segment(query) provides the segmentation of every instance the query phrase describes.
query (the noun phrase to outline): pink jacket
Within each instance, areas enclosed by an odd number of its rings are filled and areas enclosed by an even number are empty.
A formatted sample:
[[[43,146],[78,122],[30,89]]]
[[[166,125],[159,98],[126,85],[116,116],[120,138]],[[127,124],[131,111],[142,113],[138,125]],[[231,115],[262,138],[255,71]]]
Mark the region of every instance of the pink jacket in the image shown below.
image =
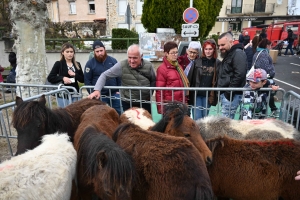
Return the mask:
[[[4,81],[1,73],[2,71],[3,73],[4,69],[0,64],[0,82],[3,82]]]
[[[163,63],[158,67],[157,72],[156,83],[156,87],[184,87],[182,80],[179,73],[178,72],[175,67],[170,64],[164,56],[163,61]],[[163,113],[162,110],[161,102],[172,101],[172,90],[157,90],[156,92],[156,96],[157,108],[159,114]],[[173,92],[174,97],[173,100],[183,102],[183,98],[187,104],[188,98],[184,96],[184,91],[180,90]]]

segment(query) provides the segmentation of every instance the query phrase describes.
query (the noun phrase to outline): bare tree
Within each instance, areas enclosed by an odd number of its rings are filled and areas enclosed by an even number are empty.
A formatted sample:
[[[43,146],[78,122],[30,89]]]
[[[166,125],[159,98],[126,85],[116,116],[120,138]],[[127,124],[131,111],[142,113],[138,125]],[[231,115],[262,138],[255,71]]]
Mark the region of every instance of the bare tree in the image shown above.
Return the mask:
[[[45,44],[45,32],[48,16],[47,8],[46,3],[50,3],[50,0],[11,0],[10,5],[10,14],[13,27],[13,31],[16,36],[15,45],[17,56],[16,82],[23,84],[44,84],[48,71],[46,55]],[[22,97],[29,97],[29,92],[25,87],[21,87]],[[37,90],[32,89],[30,92],[32,96],[33,95],[37,94]]]

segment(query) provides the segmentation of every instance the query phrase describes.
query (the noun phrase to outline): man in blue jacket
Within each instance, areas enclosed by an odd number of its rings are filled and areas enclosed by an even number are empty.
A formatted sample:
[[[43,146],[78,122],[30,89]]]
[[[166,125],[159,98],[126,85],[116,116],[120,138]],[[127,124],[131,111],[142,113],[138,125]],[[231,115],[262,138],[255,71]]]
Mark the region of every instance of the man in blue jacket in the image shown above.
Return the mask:
[[[116,59],[110,56],[108,56],[105,47],[101,41],[97,40],[93,43],[93,45],[94,57],[89,60],[86,64],[84,74],[84,82],[86,86],[90,85],[94,86],[102,73],[109,69],[117,63]],[[109,89],[102,89],[101,92],[101,96],[102,96],[104,95],[108,97],[102,97],[101,101],[105,102],[112,107],[117,111],[120,116],[121,112],[121,106],[119,91],[116,89],[111,89],[109,92]],[[120,77],[116,77],[116,78],[107,79],[105,85],[106,86],[119,86],[121,85],[121,81]],[[93,92],[92,89],[88,89],[89,93]]]

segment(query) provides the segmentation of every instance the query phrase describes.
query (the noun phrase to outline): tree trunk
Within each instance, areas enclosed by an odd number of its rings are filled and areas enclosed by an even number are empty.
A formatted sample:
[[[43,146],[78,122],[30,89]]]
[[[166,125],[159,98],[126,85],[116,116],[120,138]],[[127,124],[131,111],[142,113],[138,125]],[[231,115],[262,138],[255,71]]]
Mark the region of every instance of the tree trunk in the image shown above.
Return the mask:
[[[16,79],[16,83],[21,84],[33,84],[44,85],[46,77],[48,73],[45,45],[45,33],[46,23],[48,16],[47,8],[46,4],[50,0],[12,0],[10,4],[11,18],[13,26],[13,31],[17,38],[15,42],[15,46],[17,57]],[[37,88],[30,87],[30,92],[27,87],[21,87],[21,91],[17,90],[17,95],[20,96],[20,92],[22,93],[22,97],[24,98],[38,94],[37,93]]]

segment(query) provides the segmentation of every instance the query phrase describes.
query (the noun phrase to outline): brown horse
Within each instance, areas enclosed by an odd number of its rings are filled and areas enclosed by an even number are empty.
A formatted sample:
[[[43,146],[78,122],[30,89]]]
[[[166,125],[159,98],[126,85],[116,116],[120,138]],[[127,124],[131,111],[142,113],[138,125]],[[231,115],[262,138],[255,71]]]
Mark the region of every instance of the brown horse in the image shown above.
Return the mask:
[[[168,134],[173,136],[180,137],[184,137],[194,144],[197,149],[198,149],[207,165],[209,165],[212,161],[212,154],[211,152],[205,143],[202,137],[199,133],[199,128],[195,122],[191,117],[190,119],[190,113],[188,109],[187,105],[180,102],[170,102],[164,107],[165,111],[162,118],[156,125],[151,128],[151,130]]]
[[[120,125],[113,136],[113,140],[130,155],[132,156],[137,170],[138,178],[137,185],[134,187],[132,199],[142,200],[179,200],[212,199],[213,197],[210,181],[205,164],[199,152],[191,142],[185,138],[181,137],[176,137],[151,131],[147,131],[132,123],[125,123]]]
[[[13,126],[17,131],[18,135],[18,142],[16,155],[23,153],[27,150],[32,149],[39,145],[41,140],[42,136],[48,134],[52,134],[56,132],[67,132],[73,142],[73,137],[79,123],[82,113],[89,108],[94,105],[104,105],[105,103],[98,100],[92,99],[83,99],[79,101],[75,102],[64,108],[51,109],[46,106],[46,100],[43,94],[38,101],[34,101],[24,102],[21,97],[16,97],[16,109],[14,110],[12,122]]]
[[[238,200],[258,200],[256,199],[273,200],[281,199],[288,200],[298,200],[300,196],[300,182],[294,180],[295,175],[299,169],[300,163],[300,142],[295,140],[287,139],[263,141],[245,140],[236,140],[225,136],[209,140],[207,143],[213,153],[213,163],[207,167],[211,180],[214,193],[217,197]]]
[[[96,196],[101,199],[112,200],[122,200],[131,199],[132,188],[135,180],[135,168],[131,157],[114,142],[111,138],[111,136],[119,124],[119,116],[115,109],[105,105],[97,105],[88,109],[82,114],[80,123],[74,137],[74,145],[77,152],[77,170],[78,192],[80,198],[90,200],[92,196]]]

